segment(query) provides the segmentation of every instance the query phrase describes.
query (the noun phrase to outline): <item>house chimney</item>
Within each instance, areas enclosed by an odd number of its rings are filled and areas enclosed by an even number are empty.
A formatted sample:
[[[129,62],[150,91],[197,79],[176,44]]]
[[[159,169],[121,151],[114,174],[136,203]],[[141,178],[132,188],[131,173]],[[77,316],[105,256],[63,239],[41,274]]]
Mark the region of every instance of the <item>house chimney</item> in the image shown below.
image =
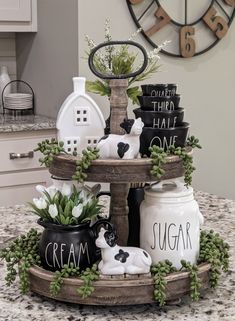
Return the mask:
[[[73,77],[73,88],[74,92],[78,93],[79,94],[85,94],[85,84],[86,78],[84,77]]]

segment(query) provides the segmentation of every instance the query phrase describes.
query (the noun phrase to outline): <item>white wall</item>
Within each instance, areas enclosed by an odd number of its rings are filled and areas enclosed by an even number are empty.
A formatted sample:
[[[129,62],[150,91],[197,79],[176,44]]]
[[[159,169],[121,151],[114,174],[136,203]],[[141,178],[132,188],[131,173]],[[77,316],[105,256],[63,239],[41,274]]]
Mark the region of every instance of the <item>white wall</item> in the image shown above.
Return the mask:
[[[161,61],[164,71],[158,73],[148,82],[171,83],[178,83],[178,91],[183,95],[181,104],[185,109],[185,119],[191,123],[191,133],[200,139],[203,149],[195,152],[194,160],[197,169],[194,175],[193,186],[197,189],[217,194],[224,197],[235,199],[235,128],[234,124],[235,114],[235,61],[234,57],[235,49],[235,40],[233,36],[235,29],[235,20],[226,37],[213,49],[203,55],[190,59],[176,59],[161,55]],[[117,40],[126,40],[136,28],[127,8],[126,1],[114,0],[79,0],[79,73],[89,79],[94,78],[83,58],[86,45],[83,35],[88,34],[98,43],[103,41],[103,23],[108,16],[111,20],[113,38]],[[94,95],[93,96],[106,116],[109,114],[108,99]],[[150,49],[147,43],[140,35],[138,39],[146,48]],[[129,110],[134,108],[129,103]]]
[[[17,72],[18,78],[24,80],[30,84],[35,92],[36,113],[52,117],[56,117],[58,111],[63,101],[72,90],[72,77],[77,75],[78,67],[78,24],[77,17],[78,5],[77,0],[71,0],[67,1],[61,0],[38,0],[38,33],[16,33]]]

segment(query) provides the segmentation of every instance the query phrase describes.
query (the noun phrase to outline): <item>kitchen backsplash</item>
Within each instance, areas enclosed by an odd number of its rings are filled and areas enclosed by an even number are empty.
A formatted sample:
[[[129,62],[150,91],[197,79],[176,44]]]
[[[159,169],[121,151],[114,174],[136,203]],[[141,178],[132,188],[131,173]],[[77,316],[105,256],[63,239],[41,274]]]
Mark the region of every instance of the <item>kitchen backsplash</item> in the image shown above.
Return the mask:
[[[10,76],[11,80],[12,80],[16,79],[16,58],[15,39],[15,33],[0,33],[0,66],[7,66],[8,68],[8,72]]]

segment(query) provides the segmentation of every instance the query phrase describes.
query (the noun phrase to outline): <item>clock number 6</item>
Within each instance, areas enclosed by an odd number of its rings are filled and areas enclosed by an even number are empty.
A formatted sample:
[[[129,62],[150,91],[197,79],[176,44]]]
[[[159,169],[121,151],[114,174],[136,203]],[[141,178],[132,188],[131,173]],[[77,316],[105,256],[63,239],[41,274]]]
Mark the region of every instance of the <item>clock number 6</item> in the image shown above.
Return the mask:
[[[235,0],[223,0],[225,3],[226,4],[232,7],[233,6],[235,5]]]
[[[189,36],[193,36],[195,33],[195,28],[194,28],[191,26],[185,26],[180,29],[180,52],[182,56],[183,57],[188,58],[194,56],[195,52],[195,46],[196,48],[195,40],[191,37]]]
[[[211,7],[208,11],[203,18],[203,20],[211,30],[215,33],[216,37],[220,39],[223,38],[228,30],[228,26],[225,20],[221,17],[216,15],[217,12],[214,7]]]

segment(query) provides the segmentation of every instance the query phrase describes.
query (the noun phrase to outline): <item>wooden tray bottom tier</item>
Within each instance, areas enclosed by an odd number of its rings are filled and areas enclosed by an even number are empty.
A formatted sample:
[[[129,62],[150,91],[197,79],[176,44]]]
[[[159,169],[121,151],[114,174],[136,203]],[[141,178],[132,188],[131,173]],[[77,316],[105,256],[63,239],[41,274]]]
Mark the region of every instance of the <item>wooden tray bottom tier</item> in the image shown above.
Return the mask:
[[[93,284],[95,290],[92,295],[85,299],[82,299],[76,292],[77,288],[83,285],[83,281],[77,278],[70,278],[64,279],[63,285],[59,294],[55,299],[61,301],[87,305],[131,305],[152,303],[156,303],[153,297],[154,285],[153,279],[150,274],[148,275],[133,275],[107,276],[101,275],[98,281]],[[166,289],[166,300],[169,301],[180,299],[183,295],[189,294],[190,290],[190,280],[188,272],[176,272],[166,277],[167,282]],[[41,295],[51,298],[49,291],[49,285],[53,278],[54,274],[39,267],[35,266],[29,270],[30,283],[30,287],[32,291]],[[201,290],[209,287],[209,280],[210,264],[204,263],[200,265],[198,274],[201,280],[202,286]]]

